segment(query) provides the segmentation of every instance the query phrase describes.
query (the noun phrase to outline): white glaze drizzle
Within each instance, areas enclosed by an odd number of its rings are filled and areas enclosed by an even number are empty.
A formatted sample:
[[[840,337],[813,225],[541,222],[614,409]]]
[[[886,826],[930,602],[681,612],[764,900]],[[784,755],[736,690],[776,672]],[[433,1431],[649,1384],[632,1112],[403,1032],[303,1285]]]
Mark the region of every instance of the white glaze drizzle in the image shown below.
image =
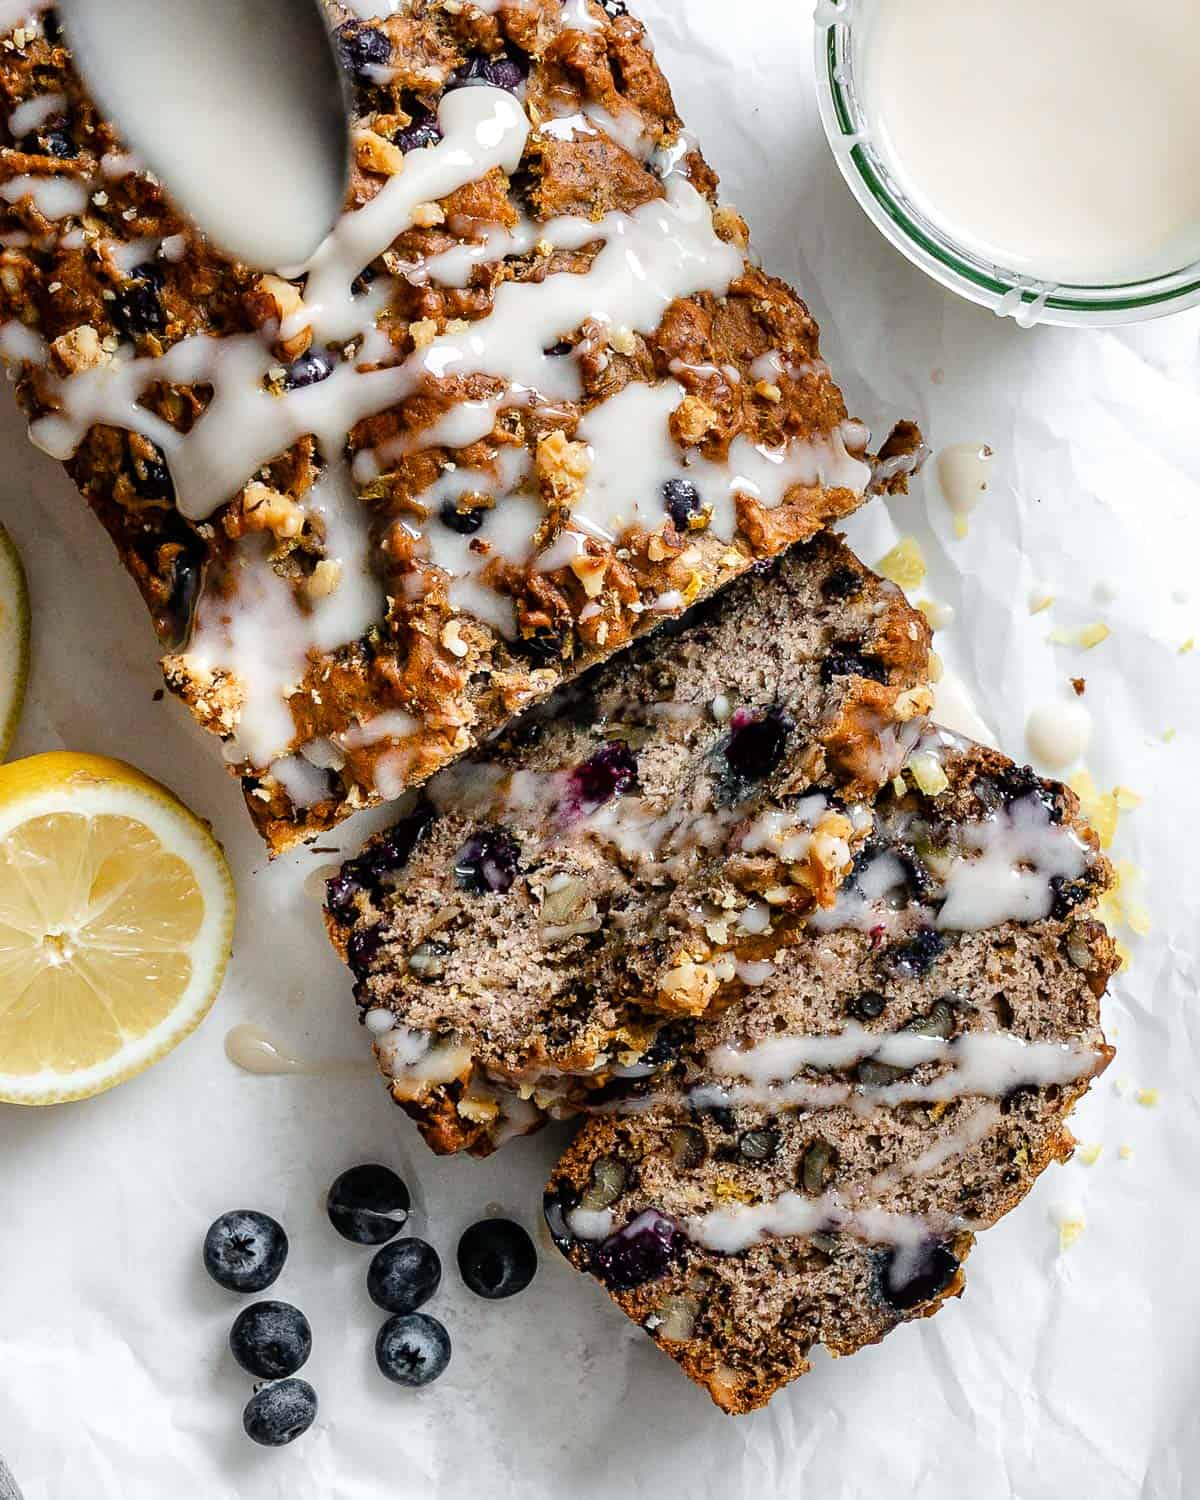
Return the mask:
[[[846,1233],[869,1243],[916,1247],[928,1239],[933,1223],[932,1216],[906,1215],[878,1208],[850,1206],[836,1192],[815,1198],[793,1191],[756,1205],[736,1204],[685,1219],[684,1230],[690,1240],[720,1254],[735,1255],[766,1239],[784,1237],[809,1237],[818,1233]],[[946,1232],[969,1227],[965,1220],[946,1215],[939,1225]]]

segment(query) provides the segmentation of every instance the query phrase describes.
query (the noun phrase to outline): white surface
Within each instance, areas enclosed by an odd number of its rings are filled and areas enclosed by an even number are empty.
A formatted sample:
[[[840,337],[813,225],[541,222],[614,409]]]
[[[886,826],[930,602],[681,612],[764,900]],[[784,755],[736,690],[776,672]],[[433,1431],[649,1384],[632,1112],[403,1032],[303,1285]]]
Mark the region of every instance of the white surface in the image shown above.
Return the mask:
[[[304,876],[331,857],[303,853],[268,871],[245,821],[237,788],[174,705],[150,701],[158,684],[149,627],[100,530],[52,463],[25,450],[15,418],[4,416],[1,512],[30,565],[36,632],[33,695],[17,747],[23,753],[64,744],[126,757],[173,785],[212,820],[231,853],[242,901],[237,950],[224,996],[197,1035],[144,1077],[96,1101],[46,1112],[0,1111],[0,1446],[30,1500],[468,1500],[632,1500],[637,1497],[983,1500],[1173,1500],[1193,1493],[1200,1457],[1195,1346],[1200,1307],[1193,1238],[1200,1139],[1194,831],[1199,657],[1176,654],[1200,623],[1194,574],[1200,551],[1200,317],[1115,333],[1014,329],[925,282],[868,224],[829,160],[810,93],[808,6],[757,0],[732,36],[724,0],[646,0],[664,64],[769,266],[796,281],[810,300],[852,409],[877,426],[916,414],[935,443],[989,442],[998,452],[994,481],[961,543],[929,474],[909,499],[876,506],[851,531],[870,562],[903,531],[921,535],[934,571],[927,590],[957,610],[938,647],[974,681],[983,714],[1017,757],[1028,710],[1082,673],[1096,729],[1088,761],[1100,785],[1129,784],[1147,799],[1123,824],[1118,853],[1149,867],[1155,930],[1105,1006],[1120,1056],[1078,1115],[1077,1135],[1105,1145],[1097,1165],[1052,1168],[1023,1208],[979,1243],[963,1301],[846,1362],[828,1361],[752,1418],[723,1418],[603,1296],[547,1252],[534,1287],[508,1305],[481,1304],[458,1286],[452,1258],[458,1231],[497,1201],[536,1231],[540,1186],[557,1144],[549,1135],[513,1146],[492,1163],[434,1161],[373,1079],[239,1075],[222,1054],[226,1029],[254,1020],[296,1053],[337,1062],[361,1058],[347,976],[325,945]],[[255,1450],[240,1433],[240,1410],[251,1389],[224,1347],[238,1301],[206,1281],[199,1246],[210,1218],[237,1205],[278,1215],[292,1234],[291,1260],[272,1294],[302,1305],[315,1327],[309,1376],[323,1400],[317,1428],[288,1451]],[[418,1396],[388,1386],[374,1371],[370,1343],[381,1319],[364,1293],[367,1254],[339,1240],[323,1219],[322,1193],[340,1168],[373,1157],[393,1163],[411,1181],[423,1211],[414,1220],[447,1259],[445,1286],[428,1309],[449,1324],[456,1354],[442,1382]],[[1045,644],[1052,623],[1075,628],[1102,618],[1114,634],[1091,653]],[[1051,1211],[1081,1203],[1088,1228],[1062,1258]],[[1116,1090],[1123,1077],[1163,1091],[1157,1111]],[[1031,618],[1026,598],[1043,579],[1058,598],[1053,610]]]

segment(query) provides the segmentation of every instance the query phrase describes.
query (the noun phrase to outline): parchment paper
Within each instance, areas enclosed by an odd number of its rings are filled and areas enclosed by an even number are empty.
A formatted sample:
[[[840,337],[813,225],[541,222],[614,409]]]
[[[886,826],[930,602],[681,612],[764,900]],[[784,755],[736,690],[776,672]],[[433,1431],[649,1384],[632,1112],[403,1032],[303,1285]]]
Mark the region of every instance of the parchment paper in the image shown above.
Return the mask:
[[[458,1285],[452,1255],[459,1231],[497,1202],[537,1232],[539,1188],[559,1142],[549,1134],[511,1147],[490,1163],[435,1162],[371,1075],[253,1079],[224,1058],[225,1031],[250,1019],[307,1059],[361,1062],[363,1044],[345,974],[326,946],[305,876],[330,857],[303,853],[268,871],[233,782],[175,705],[155,702],[154,645],[139,600],[58,468],[28,450],[11,410],[2,418],[0,512],[30,566],[37,629],[32,694],[16,753],[66,746],[123,756],[168,782],[213,822],[234,863],[241,903],[235,959],[221,1001],[197,1035],[145,1076],[95,1101],[43,1111],[0,1108],[0,1446],[29,1500],[375,1500],[382,1496],[602,1500],[916,1496],[924,1500],[1171,1500],[1200,1493],[1198,1201],[1196,766],[1200,658],[1178,650],[1200,626],[1195,575],[1200,554],[1200,315],[1115,333],[1017,329],[954,299],[908,267],[863,218],[826,153],[812,97],[809,4],[785,0],[643,0],[664,65],[768,266],[795,281],[811,303],[851,406],[879,431],[900,415],[918,416],[934,443],[987,442],[997,450],[997,482],[960,542],[929,473],[909,499],[873,507],[850,531],[868,562],[904,533],[920,536],[933,571],[922,593],[954,605],[956,622],[937,639],[1009,753],[1023,759],[1026,712],[1082,674],[1097,730],[1087,763],[1100,787],[1131,786],[1145,801],[1122,821],[1116,853],[1148,869],[1153,922],[1105,1006],[1120,1057],[1077,1115],[1076,1134],[1104,1148],[1096,1164],[1050,1169],[1026,1204],[980,1242],[962,1301],[846,1362],[819,1357],[814,1372],[752,1418],[727,1419],[549,1247],[532,1289],[505,1305],[482,1304]],[[239,1301],[206,1280],[200,1239],[215,1214],[238,1205],[276,1214],[291,1233],[291,1260],[272,1293],[306,1308],[315,1332],[310,1377],[323,1403],[317,1427],[288,1451],[256,1450],[241,1434],[240,1410],[251,1389],[224,1343]],[[446,1377],[419,1395],[388,1386],[375,1371],[370,1347],[381,1317],[365,1296],[366,1253],[338,1239],[323,1216],[323,1192],[342,1167],[377,1158],[396,1165],[418,1196],[414,1227],[442,1250],[448,1274],[431,1310],[450,1326],[456,1352]],[[1047,644],[1048,632],[1104,620],[1113,634],[1092,652]],[[1083,1212],[1087,1229],[1065,1254],[1054,1219]],[[1026,596],[1038,580],[1057,596],[1052,610],[1031,617]],[[1160,1090],[1156,1109],[1137,1103],[1138,1089]]]

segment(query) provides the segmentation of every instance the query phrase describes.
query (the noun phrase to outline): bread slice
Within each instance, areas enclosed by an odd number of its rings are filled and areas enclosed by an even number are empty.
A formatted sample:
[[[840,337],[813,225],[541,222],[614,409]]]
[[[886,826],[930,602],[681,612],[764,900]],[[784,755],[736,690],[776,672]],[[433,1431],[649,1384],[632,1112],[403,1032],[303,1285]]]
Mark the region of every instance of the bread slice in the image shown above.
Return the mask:
[[[898,781],[877,802],[875,828],[833,910],[818,913],[729,1008],[659,1035],[653,1074],[611,1089],[556,1167],[547,1191],[547,1217],[560,1248],[730,1413],[751,1411],[804,1371],[816,1343],[841,1356],[878,1341],[901,1321],[933,1314],[964,1287],[963,1263],[977,1234],[1019,1203],[1046,1165],[1071,1155],[1068,1113],[1113,1056],[1100,1028],[1100,999],[1117,964],[1113,944],[1092,911],[1111,874],[1069,791],[939,731],[929,731]]]
[[[791,544],[858,507],[870,486],[897,487],[919,452],[919,436],[906,427],[869,463],[867,429],[849,419],[803,301],[749,258],[745,223],[717,200],[717,179],[685,133],[645,30],[621,5],[579,0],[482,6],[430,0],[365,20],[326,0],[353,89],[355,162],[346,214],[305,271],[270,276],[229,261],[182,217],[162,184],[130,155],[83,85],[53,11],[40,11],[0,37],[0,346],[38,446],[65,463],[141,590],[165,648],[166,682],[222,745],[255,822],[274,853],[417,785],[573,677]]]
[[[672,632],[607,665],[510,729],[489,749],[440,774],[409,819],[373,841],[329,885],[330,936],[356,975],[356,998],[395,1098],[415,1118],[434,1150],[488,1152],[507,1136],[570,1106],[567,1093],[590,1094],[639,1059],[659,1026],[735,996],[767,944],[780,942],[809,912],[831,904],[872,821],[864,803],[900,766],[930,704],[928,627],[895,587],[867,571],[837,539],[826,533],[692,613]]]

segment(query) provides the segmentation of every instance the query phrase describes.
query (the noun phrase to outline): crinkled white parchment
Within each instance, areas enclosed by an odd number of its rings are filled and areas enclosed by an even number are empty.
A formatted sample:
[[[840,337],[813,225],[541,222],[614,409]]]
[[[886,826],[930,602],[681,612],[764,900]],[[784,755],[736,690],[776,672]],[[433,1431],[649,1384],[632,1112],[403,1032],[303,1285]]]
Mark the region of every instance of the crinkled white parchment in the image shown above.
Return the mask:
[[[5,412],[0,512],[28,561],[35,605],[35,666],[19,753],[64,746],[124,756],[172,785],[214,823],[234,863],[241,900],[236,956],[221,1001],[198,1034],[148,1074],[99,1100],[42,1111],[0,1107],[0,1448],[30,1500],[502,1500],[758,1500],[761,1496],[944,1500],[1175,1500],[1200,1494],[1200,1277],[1196,1263],[1198,1119],[1197,832],[1200,659],[1178,649],[1200,626],[1200,315],[1118,332],[1017,330],[932,285],[880,239],[851,198],[826,151],[813,103],[809,4],[785,0],[643,0],[664,66],[768,266],[796,283],[810,302],[851,406],[877,429],[913,414],[936,445],[985,441],[997,450],[996,483],[960,542],[928,473],[909,499],[876,505],[849,528],[867,561],[876,561],[902,533],[920,537],[932,566],[925,592],[957,611],[939,642],[1009,754],[1023,758],[1026,713],[1083,674],[1097,730],[1087,762],[1099,786],[1129,785],[1145,802],[1123,819],[1116,853],[1147,868],[1154,924],[1105,1006],[1119,1059],[1078,1113],[1078,1137],[1104,1147],[1096,1164],[1051,1168],[1027,1202],[975,1249],[964,1299],[847,1362],[818,1357],[814,1372],[752,1418],[726,1418],[550,1248],[532,1289],[506,1305],[481,1304],[457,1284],[452,1252],[460,1229],[498,1202],[537,1232],[539,1190],[557,1143],[550,1135],[514,1145],[491,1163],[434,1161],[372,1076],[260,1079],[237,1073],[222,1054],[225,1031],[250,1019],[310,1059],[362,1060],[346,974],[327,948],[305,876],[330,857],[304,852],[268,871],[233,782],[175,705],[156,702],[155,647],[137,595],[60,470],[25,447],[18,419]],[[260,1206],[287,1224],[292,1257],[272,1293],[307,1309],[316,1338],[308,1375],[322,1398],[318,1426],[287,1451],[256,1450],[240,1432],[248,1385],[224,1345],[237,1302],[205,1279],[198,1251],[207,1222],[232,1206]],[[323,1217],[322,1194],[339,1169],[372,1158],[396,1164],[418,1196],[414,1227],[442,1250],[448,1276],[430,1309],[450,1326],[456,1353],[446,1377],[421,1395],[388,1386],[374,1371],[370,1345],[380,1318],[364,1294],[367,1253],[338,1240]],[[1091,652],[1047,644],[1049,630],[1102,620],[1113,635]],[[1052,1214],[1063,1203],[1086,1217],[1084,1234],[1062,1255]],[[1031,617],[1026,599],[1035,581],[1057,596],[1051,611]],[[1157,1109],[1136,1102],[1140,1088],[1160,1090]]]

